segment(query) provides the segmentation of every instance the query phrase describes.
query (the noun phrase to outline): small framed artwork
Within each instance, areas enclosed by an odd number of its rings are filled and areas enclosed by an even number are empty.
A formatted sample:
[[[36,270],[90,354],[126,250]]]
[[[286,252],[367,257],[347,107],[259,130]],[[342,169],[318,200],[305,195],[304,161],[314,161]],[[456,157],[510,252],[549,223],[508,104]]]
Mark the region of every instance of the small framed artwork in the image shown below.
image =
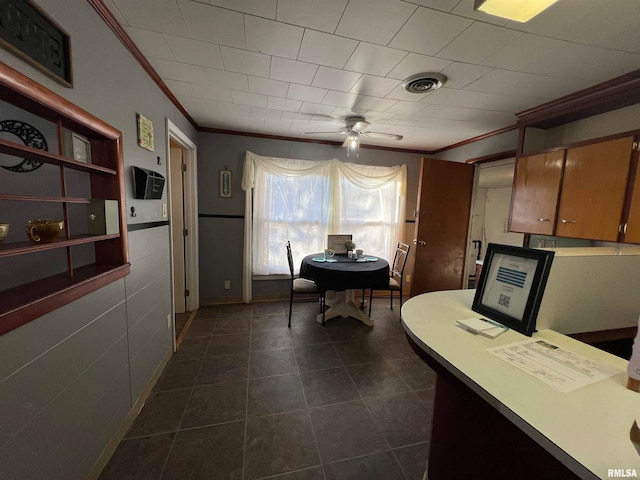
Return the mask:
[[[63,129],[63,151],[65,156],[84,163],[91,163],[91,144],[89,139],[67,129]]]
[[[219,175],[220,175],[219,180],[219,187],[220,197],[226,198],[230,198],[232,196],[231,191],[231,171],[224,169],[226,170],[220,170]]]
[[[333,250],[335,254],[347,254],[347,249],[346,242],[352,241],[352,234],[341,234],[335,235],[329,234],[327,238],[327,247]]]
[[[486,252],[480,277],[472,305],[472,310],[482,314],[512,329],[529,336],[535,331],[536,320],[555,252],[528,248],[494,244],[490,243]]]
[[[140,147],[153,152],[154,150],[154,141],[153,126],[152,121],[147,118],[141,114],[137,113],[136,115],[137,123],[137,132],[138,144]]]

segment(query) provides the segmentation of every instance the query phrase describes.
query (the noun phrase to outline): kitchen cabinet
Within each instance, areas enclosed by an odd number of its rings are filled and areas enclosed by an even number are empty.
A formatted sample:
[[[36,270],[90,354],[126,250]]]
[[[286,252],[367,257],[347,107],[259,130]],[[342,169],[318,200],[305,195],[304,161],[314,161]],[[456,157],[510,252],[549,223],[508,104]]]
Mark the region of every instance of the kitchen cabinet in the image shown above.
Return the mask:
[[[555,226],[557,206],[562,178],[565,150],[560,150],[551,152],[517,158],[514,179],[510,227],[510,231],[547,235],[553,235]]]
[[[635,174],[633,176],[633,190],[630,199],[629,213],[625,223],[623,224],[621,241],[627,243],[635,243],[640,244],[640,168],[638,168],[637,161],[636,162]],[[636,142],[636,150],[638,148]]]
[[[629,136],[568,149],[566,156],[555,235],[565,237],[607,241],[617,241],[620,228],[627,189],[634,137]]]
[[[640,183],[636,182],[628,220],[624,218],[629,181],[634,181],[630,176],[634,142],[633,135],[608,140],[595,142],[567,149],[520,157],[517,160],[511,209],[510,230],[525,233],[604,241],[624,241],[630,243],[640,243]],[[628,223],[627,234],[622,233],[624,223]]]
[[[9,237],[0,245],[0,334],[4,334],[129,274],[124,191],[122,136],[121,132],[8,66],[0,62],[0,102],[7,106],[5,110],[46,126],[58,149],[36,148],[24,140],[29,138],[17,131],[0,138],[0,157],[30,165],[30,171],[2,171],[0,182],[0,222],[10,223]],[[64,220],[64,229],[54,241],[36,243],[29,241],[23,226],[28,220],[41,218]],[[107,205],[111,211],[111,224],[109,230],[92,228],[95,217],[90,216],[89,209],[93,205]],[[79,155],[70,148],[69,141],[74,135],[81,140]]]

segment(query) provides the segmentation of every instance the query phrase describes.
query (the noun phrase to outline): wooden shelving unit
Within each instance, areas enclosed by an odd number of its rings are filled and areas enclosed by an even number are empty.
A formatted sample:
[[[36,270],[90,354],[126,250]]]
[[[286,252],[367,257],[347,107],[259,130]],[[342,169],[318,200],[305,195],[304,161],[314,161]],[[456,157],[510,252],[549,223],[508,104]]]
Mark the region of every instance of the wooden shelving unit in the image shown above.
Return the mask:
[[[59,264],[59,251],[66,257],[66,269],[62,271],[48,271],[49,262],[42,262],[42,268],[21,284],[11,286],[0,292],[0,335],[10,331],[127,275],[129,271],[124,189],[122,141],[121,132],[6,65],[0,62],[0,100],[56,125],[59,152],[45,151],[0,138],[0,153],[58,167],[59,175],[51,175],[51,187],[60,190],[60,195],[40,194],[36,191],[8,191],[7,185],[0,184],[0,213],[5,205],[10,205],[24,216],[24,221],[38,217],[43,204],[60,204],[65,227],[61,237],[52,242],[36,244],[27,240],[26,233],[23,241],[13,241],[0,244],[0,276],[8,275],[2,265],[34,254],[57,255],[55,265]],[[117,200],[119,207],[119,233],[106,235],[89,235],[85,222],[77,222],[78,214],[69,212],[72,205],[81,208],[96,200]],[[75,160],[63,155],[64,129],[80,134],[89,140],[91,151],[91,164]],[[83,251],[79,261],[74,256],[74,247],[90,247],[92,263],[86,264],[87,250]],[[73,182],[84,183],[79,190],[91,192],[89,197],[68,195],[67,191],[78,187]],[[76,170],[88,174],[79,179],[68,172]],[[24,226],[17,224],[9,227],[20,231]],[[46,276],[41,279],[43,270]]]

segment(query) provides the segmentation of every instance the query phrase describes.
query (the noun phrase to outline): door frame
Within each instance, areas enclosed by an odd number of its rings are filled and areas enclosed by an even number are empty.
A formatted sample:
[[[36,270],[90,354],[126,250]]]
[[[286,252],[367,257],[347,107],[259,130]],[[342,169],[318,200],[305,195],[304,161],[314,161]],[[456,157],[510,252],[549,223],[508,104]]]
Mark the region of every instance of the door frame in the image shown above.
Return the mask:
[[[177,143],[183,150],[183,161],[187,167],[187,171],[180,181],[184,180],[183,185],[184,219],[184,227],[190,232],[185,239],[185,265],[187,270],[185,276],[189,295],[186,301],[186,307],[188,311],[195,311],[199,306],[199,261],[198,228],[197,181],[197,146],[167,117],[166,122],[167,133],[166,140],[167,163],[170,161],[171,151],[171,141]],[[174,352],[176,348],[175,339],[175,307],[174,294],[176,286],[174,284],[173,266],[175,260],[173,239],[169,234],[170,246],[171,288],[172,295],[171,304],[173,323],[173,332]],[[170,169],[167,165],[168,185],[169,192],[168,196],[169,206],[168,211],[171,212],[171,183],[178,180],[171,178]],[[173,227],[170,221],[170,229]]]

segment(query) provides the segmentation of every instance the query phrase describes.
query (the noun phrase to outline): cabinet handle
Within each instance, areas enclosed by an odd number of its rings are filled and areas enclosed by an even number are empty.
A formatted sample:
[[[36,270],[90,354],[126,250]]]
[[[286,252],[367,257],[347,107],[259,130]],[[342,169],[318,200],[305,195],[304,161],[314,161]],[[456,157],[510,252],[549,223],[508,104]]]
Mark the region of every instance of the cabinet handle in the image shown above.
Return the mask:
[[[566,223],[564,224],[571,223],[577,223],[577,221],[573,220],[561,219],[561,223]]]
[[[551,220],[548,218],[538,218],[538,221],[541,222],[548,222]]]
[[[619,233],[626,234],[627,230],[627,223],[626,223],[619,225]]]

